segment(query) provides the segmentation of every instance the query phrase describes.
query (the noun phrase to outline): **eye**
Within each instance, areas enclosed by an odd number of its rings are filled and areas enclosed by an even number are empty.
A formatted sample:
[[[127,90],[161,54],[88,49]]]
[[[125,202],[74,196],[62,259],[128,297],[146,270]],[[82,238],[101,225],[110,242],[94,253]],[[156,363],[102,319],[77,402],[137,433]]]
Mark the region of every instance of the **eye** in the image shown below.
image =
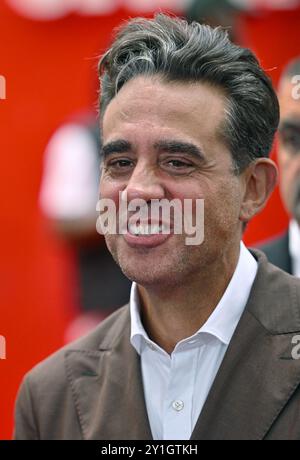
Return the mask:
[[[113,166],[116,166],[121,168],[124,167],[130,166],[132,163],[132,162],[128,160],[124,160],[120,159],[122,160],[115,160],[117,161],[113,162]]]
[[[106,164],[106,169],[116,171],[121,171],[127,170],[133,166],[133,161],[128,159],[122,158],[117,158],[119,159],[114,159],[110,161]]]
[[[178,159],[171,158],[173,159],[166,159],[166,160],[162,162],[163,168],[169,170],[167,171],[172,171],[178,173],[186,173],[186,172],[191,170],[194,166],[193,164],[185,160]]]
[[[184,162],[180,160],[171,160],[167,163],[169,164],[176,168],[186,167],[190,166],[189,164]]]

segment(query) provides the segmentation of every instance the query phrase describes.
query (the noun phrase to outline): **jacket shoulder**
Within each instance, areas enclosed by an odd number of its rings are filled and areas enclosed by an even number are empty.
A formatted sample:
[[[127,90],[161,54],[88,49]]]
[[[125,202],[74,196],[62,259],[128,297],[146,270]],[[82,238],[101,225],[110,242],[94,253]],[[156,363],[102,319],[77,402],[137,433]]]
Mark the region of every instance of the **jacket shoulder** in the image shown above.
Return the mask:
[[[300,330],[300,279],[293,276],[268,261],[266,255],[260,251],[255,249],[251,249],[252,253],[258,261],[258,271],[251,293],[248,304],[248,309],[264,326],[269,332],[277,334],[288,334]]]
[[[111,315],[90,333],[76,341],[62,348],[37,365],[25,375],[19,390],[15,406],[15,418],[14,439],[59,439],[63,431],[69,439],[82,439],[82,434],[74,404],[72,392],[68,378],[68,367],[65,362],[69,353],[76,352],[86,362],[99,356],[100,349],[112,347],[123,329],[130,324],[129,307],[128,304]]]
[[[257,247],[258,249],[265,253],[269,261],[276,266],[289,273],[292,273],[291,259],[289,251],[289,235],[287,231],[285,234],[284,234],[261,243]]]
[[[68,353],[76,350],[91,355],[99,350],[102,346],[106,347],[114,343],[112,342],[118,338],[118,333],[124,328],[125,324],[129,322],[129,305],[126,305],[112,314],[94,329],[81,338],[63,347],[35,366],[26,374],[25,379],[29,379],[32,383],[36,383],[39,385],[46,383],[49,388],[53,388],[59,384],[62,384],[62,380],[66,380],[65,357]]]

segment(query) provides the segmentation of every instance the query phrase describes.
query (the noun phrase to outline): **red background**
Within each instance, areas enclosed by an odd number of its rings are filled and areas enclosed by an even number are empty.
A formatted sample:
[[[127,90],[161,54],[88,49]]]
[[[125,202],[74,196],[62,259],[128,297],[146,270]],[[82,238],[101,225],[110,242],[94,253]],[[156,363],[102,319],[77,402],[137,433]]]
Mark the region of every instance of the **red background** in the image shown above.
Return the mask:
[[[1,170],[0,191],[1,201],[0,222],[1,228],[0,251],[0,335],[5,336],[7,344],[7,360],[0,360],[0,439],[10,438],[13,422],[13,405],[17,389],[24,374],[36,363],[63,344],[63,337],[66,326],[76,314],[77,309],[72,287],[74,276],[72,258],[67,247],[53,238],[39,212],[37,201],[42,171],[44,149],[50,135],[70,114],[95,104],[97,97],[95,93],[97,55],[103,51],[109,42],[112,28],[120,23],[121,19],[129,16],[129,12],[120,10],[117,14],[105,17],[83,17],[72,15],[53,22],[37,22],[18,16],[0,1],[0,74],[5,76],[7,83],[7,100],[0,100],[0,136]],[[300,11],[290,12],[266,13],[260,16],[243,19],[240,26],[244,42],[256,51],[265,69],[276,68],[270,73],[276,83],[280,71],[289,58],[299,53]],[[287,224],[287,219],[276,191],[265,211],[251,223],[245,238],[247,243],[253,243],[283,230]]]

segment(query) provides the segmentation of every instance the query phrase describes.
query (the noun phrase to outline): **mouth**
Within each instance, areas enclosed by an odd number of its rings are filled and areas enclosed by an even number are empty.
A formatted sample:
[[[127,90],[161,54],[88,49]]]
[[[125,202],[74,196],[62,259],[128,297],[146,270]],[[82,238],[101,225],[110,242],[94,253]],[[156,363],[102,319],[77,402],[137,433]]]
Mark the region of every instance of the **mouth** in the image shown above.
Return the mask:
[[[170,237],[172,233],[169,225],[162,223],[151,223],[153,224],[145,223],[132,223],[128,222],[127,231],[124,235],[124,238],[128,245],[132,247],[145,247],[152,248],[158,246],[162,244]]]
[[[140,236],[147,236],[161,234],[166,234],[170,233],[170,227],[162,223],[154,224],[143,223],[137,224],[133,224],[129,223],[128,226],[128,232],[132,235],[139,237]]]

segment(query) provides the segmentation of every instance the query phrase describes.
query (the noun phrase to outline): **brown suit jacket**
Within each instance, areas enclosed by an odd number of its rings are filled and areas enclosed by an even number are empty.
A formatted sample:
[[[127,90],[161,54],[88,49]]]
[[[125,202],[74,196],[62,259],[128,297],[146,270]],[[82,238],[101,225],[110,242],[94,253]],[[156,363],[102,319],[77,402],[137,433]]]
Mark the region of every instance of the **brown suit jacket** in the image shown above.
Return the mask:
[[[245,310],[235,332],[202,411],[190,439],[208,440],[215,439],[228,440],[291,439],[300,440],[300,360],[292,359],[292,338],[300,332],[300,281],[269,264],[263,254],[253,251],[259,262],[259,270]],[[16,406],[15,439],[74,439],[123,440],[152,439],[143,393],[139,357],[130,343],[130,319],[128,304],[112,315],[95,330],[87,336],[57,352],[32,370],[25,378],[21,387]]]

